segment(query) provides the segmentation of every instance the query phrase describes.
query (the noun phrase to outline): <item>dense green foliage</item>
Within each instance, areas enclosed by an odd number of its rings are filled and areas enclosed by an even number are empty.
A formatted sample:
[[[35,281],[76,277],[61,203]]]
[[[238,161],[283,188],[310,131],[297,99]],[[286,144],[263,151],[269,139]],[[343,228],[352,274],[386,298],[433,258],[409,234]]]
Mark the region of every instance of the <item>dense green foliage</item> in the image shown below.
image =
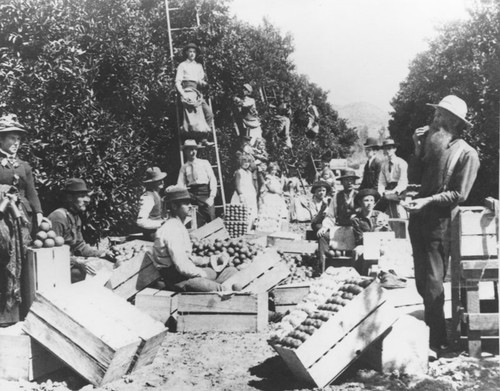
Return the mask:
[[[470,17],[467,21],[448,25],[442,28],[438,37],[431,42],[428,50],[418,55],[410,66],[409,76],[400,86],[400,90],[391,103],[394,109],[389,126],[390,134],[402,144],[400,151],[403,157],[407,158],[411,155],[413,146],[411,137],[415,128],[431,122],[434,109],[425,105],[427,103],[437,103],[444,96],[454,94],[465,100],[469,108],[470,119],[473,124],[472,128],[464,133],[464,138],[480,153],[481,169],[468,202],[480,203],[482,198],[492,196],[498,199],[499,173],[500,61],[500,1],[488,0],[477,4],[470,12]]]
[[[132,226],[141,189],[141,178],[147,166],[158,165],[169,173],[168,182],[175,183],[179,162],[173,77],[175,70],[170,60],[165,7],[162,0],[84,0],[76,1],[54,0],[13,0],[0,6],[0,113],[15,113],[30,130],[29,141],[22,152],[24,157],[32,164],[44,210],[48,213],[57,206],[57,193],[66,178],[76,176],[86,179],[95,191],[88,218],[89,238],[96,239],[104,235],[127,232]],[[316,156],[331,148],[334,157],[344,157],[357,137],[326,101],[326,93],[295,72],[289,55],[293,52],[292,37],[284,36],[267,22],[256,28],[230,17],[225,0],[183,1],[181,10],[171,14],[174,27],[194,25],[194,7],[199,6],[201,25],[197,30],[175,33],[174,40],[176,66],[182,59],[182,46],[192,40],[204,49],[201,59],[208,74],[209,90],[204,92],[213,100],[228,194],[234,169],[234,152],[238,143],[234,128],[233,97],[240,92],[243,83],[248,82],[254,86],[259,109],[269,141],[283,139],[273,131],[274,127],[267,103],[258,92],[260,87],[275,86],[290,102],[295,113],[305,109],[307,96],[312,96],[322,115],[321,124],[322,132],[317,143],[313,144],[304,138],[304,126],[292,125],[295,156],[289,151],[283,151],[282,142],[270,144],[271,159],[279,160],[282,167],[295,160],[305,160],[311,152]]]

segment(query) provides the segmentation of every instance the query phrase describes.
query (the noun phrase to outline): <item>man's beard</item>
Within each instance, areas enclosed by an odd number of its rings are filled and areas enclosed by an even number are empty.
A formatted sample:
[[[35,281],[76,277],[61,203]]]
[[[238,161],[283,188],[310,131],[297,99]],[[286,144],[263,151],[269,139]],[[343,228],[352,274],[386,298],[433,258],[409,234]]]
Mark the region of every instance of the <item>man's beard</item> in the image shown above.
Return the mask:
[[[437,123],[433,122],[430,129],[425,141],[425,153],[424,160],[435,158],[439,158],[442,154],[444,150],[448,147],[453,138],[453,134],[448,131],[446,124],[442,123]]]

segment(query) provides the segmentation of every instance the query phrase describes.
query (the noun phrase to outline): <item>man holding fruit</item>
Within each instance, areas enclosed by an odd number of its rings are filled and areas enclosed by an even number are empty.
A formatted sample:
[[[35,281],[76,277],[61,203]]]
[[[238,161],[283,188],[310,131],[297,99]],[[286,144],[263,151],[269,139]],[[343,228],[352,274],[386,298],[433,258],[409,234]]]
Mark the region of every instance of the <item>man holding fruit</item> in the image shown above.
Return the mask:
[[[66,181],[63,191],[64,195],[64,206],[52,212],[48,217],[52,224],[53,232],[64,239],[64,243],[70,246],[71,258],[71,276],[72,282],[77,282],[85,279],[87,274],[93,275],[97,273],[98,264],[108,263],[104,260],[114,261],[114,256],[112,252],[104,250],[100,250],[95,247],[91,246],[84,241],[82,233],[82,224],[81,215],[85,212],[90,201],[90,192],[84,180],[76,178],[71,178]]]

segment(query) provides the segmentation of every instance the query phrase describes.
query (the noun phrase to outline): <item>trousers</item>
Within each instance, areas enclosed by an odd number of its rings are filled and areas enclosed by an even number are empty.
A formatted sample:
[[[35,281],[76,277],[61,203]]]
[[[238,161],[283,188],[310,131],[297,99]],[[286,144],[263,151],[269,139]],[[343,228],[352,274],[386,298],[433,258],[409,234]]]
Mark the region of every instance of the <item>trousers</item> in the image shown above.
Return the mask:
[[[444,288],[443,284],[447,269],[449,254],[449,229],[450,219],[430,208],[419,213],[410,215],[409,232],[413,253],[416,288],[424,303],[424,319],[430,330],[430,347],[436,347],[447,344],[446,326],[444,312]]]
[[[202,269],[208,274],[206,278],[202,277],[186,278],[179,273],[176,268],[172,266],[172,267],[158,269],[165,283],[167,290],[182,292],[208,292],[223,291],[224,289],[222,283],[228,279],[238,271],[235,267],[226,267],[222,272],[218,273],[212,269],[207,267]]]

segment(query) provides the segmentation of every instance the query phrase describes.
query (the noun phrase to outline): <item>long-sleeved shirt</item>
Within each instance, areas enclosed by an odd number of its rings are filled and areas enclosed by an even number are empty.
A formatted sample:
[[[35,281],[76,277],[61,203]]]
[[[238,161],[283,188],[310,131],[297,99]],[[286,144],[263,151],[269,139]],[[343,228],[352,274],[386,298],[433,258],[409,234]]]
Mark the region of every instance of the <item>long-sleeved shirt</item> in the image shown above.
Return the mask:
[[[197,259],[191,256],[192,250],[192,244],[187,230],[179,218],[175,217],[169,219],[157,230],[153,248],[153,261],[157,268],[174,266],[180,274],[187,278],[202,277],[206,277],[205,273],[202,268],[196,266],[195,261]]]
[[[351,217],[351,223],[353,230],[355,241],[356,246],[363,244],[363,233],[366,232],[389,231],[391,230],[388,224],[389,216],[382,212],[375,210],[368,216],[363,216],[361,212],[356,213],[355,215]]]
[[[382,195],[390,183],[398,183],[392,190],[396,191],[399,194],[406,190],[408,186],[408,164],[402,158],[395,156],[391,157],[382,164],[378,184],[378,192]]]
[[[91,246],[84,241],[82,233],[82,222],[80,216],[65,208],[59,208],[52,212],[48,217],[52,224],[52,228],[58,236],[62,236],[66,244],[70,246],[71,255],[85,257],[102,257],[105,252]]]
[[[354,198],[358,191],[352,190],[348,195],[344,189],[335,195],[332,199],[329,206],[328,206],[326,214],[321,227],[331,230],[336,226],[349,226],[351,222],[350,218],[355,212]]]
[[[161,226],[163,222],[162,215],[162,207],[161,198],[157,192],[147,191],[141,197],[139,210],[136,223],[140,228],[148,230],[153,230],[157,229]]]
[[[204,80],[205,76],[204,70],[201,64],[194,61],[185,60],[184,62],[180,63],[177,69],[175,80],[176,88],[182,88],[182,81],[193,81],[197,83],[197,84]]]
[[[0,150],[0,184],[15,186],[19,191],[21,198],[21,200],[29,212],[42,213],[41,204],[34,184],[34,180],[31,167],[28,163],[14,156],[8,154]]]
[[[367,189],[372,188],[370,189],[378,190],[378,183],[382,164],[383,160],[380,158],[375,156],[370,158],[365,165],[363,175],[362,181],[359,187],[359,190],[363,189]]]
[[[461,139],[455,139],[445,148],[439,156],[429,152],[425,154],[425,147],[421,149],[421,156],[419,160],[421,171],[421,187],[417,198],[432,197],[431,205],[443,207],[452,207],[466,200],[470,192],[477,175],[480,164],[477,151]],[[446,175],[454,156],[458,152],[460,153],[459,157],[449,179],[446,189],[443,189]],[[427,136],[429,138],[432,134],[432,128]]]
[[[210,164],[207,160],[195,158],[192,162],[187,162],[180,168],[177,184],[184,187],[189,187],[190,185],[203,184],[208,184],[210,189],[210,197],[215,198],[217,191],[217,180]]]

